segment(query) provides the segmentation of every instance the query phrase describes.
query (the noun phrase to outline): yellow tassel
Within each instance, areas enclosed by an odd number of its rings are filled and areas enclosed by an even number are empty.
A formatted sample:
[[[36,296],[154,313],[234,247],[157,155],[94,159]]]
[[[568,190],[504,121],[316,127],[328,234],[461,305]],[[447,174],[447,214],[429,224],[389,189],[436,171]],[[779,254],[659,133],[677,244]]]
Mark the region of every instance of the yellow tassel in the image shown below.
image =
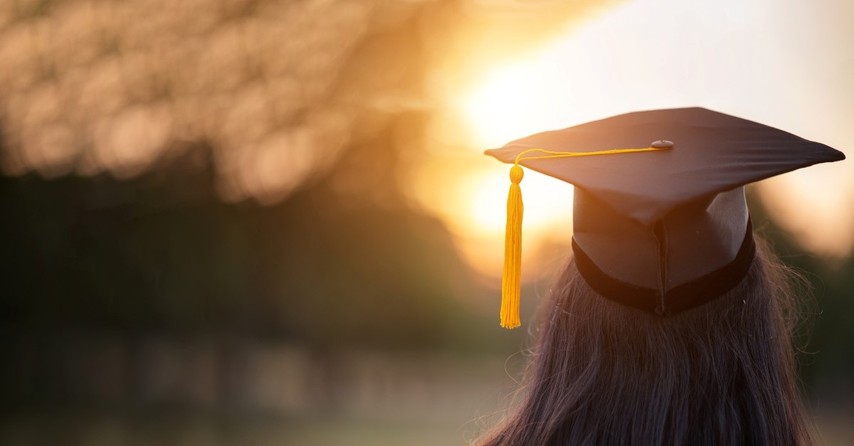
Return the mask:
[[[520,183],[525,173],[517,163],[511,167],[510,176],[511,184],[508,196],[507,209],[507,217],[505,239],[505,250],[504,267],[502,281],[502,298],[500,316],[500,323],[503,328],[512,329],[520,326],[520,293],[521,261],[521,241],[523,206]]]

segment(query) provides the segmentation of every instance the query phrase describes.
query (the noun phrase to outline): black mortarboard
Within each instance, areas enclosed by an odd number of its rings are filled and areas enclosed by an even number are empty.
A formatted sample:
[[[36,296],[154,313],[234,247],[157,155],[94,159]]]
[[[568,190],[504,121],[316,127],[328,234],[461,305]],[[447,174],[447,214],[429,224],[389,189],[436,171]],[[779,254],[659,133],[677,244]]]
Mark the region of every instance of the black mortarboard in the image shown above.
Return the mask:
[[[564,129],[535,134],[485,152],[504,162],[518,164],[575,185],[573,249],[580,274],[595,291],[622,304],[663,315],[672,314],[700,305],[723,294],[741,281],[752,261],[754,249],[743,185],[817,163],[843,160],[845,155],[832,148],[765,125],[702,108],[682,108],[628,113]],[[520,242],[511,240],[511,221],[522,217],[508,215],[508,244],[505,277],[515,264],[517,276],[503,287],[518,289],[518,259],[509,254]],[[521,213],[521,197],[515,198],[522,170],[514,166],[510,176],[515,177],[507,212],[512,215],[516,199]],[[514,321],[502,316],[502,326],[518,326],[518,315]]]

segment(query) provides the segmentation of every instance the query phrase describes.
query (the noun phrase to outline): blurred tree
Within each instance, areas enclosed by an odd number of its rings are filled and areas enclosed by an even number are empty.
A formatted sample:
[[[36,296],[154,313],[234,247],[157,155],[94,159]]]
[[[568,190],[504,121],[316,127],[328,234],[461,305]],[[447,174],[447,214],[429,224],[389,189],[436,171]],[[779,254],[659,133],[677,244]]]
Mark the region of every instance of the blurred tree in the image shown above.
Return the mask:
[[[191,2],[19,1],[0,5],[0,64],[10,68],[0,72],[0,126],[4,142],[0,165],[18,178],[4,178],[4,206],[17,216],[4,225],[6,239],[15,257],[4,260],[4,275],[15,283],[3,303],[10,326],[73,324],[128,329],[202,329],[213,326],[276,332],[325,346],[363,342],[379,345],[435,344],[444,334],[445,308],[471,292],[471,279],[440,223],[412,208],[404,193],[408,164],[423,151],[425,122],[435,104],[435,90],[458,84],[484,58],[500,58],[529,46],[592,9],[593,3],[441,1],[385,2],[375,0],[286,2],[195,0]],[[32,172],[54,180],[40,181]]]
[[[231,201],[254,197],[268,203],[281,200],[308,180],[327,171],[347,148],[373,138],[403,112],[426,112],[440,104],[438,94],[456,90],[487,61],[494,62],[530,46],[604,3],[586,0],[571,2],[537,1],[421,0],[398,2],[376,0],[290,1],[226,0],[156,1],[66,0],[16,0],[0,4],[0,110],[7,147],[0,165],[7,173],[19,174],[34,170],[51,178],[72,172],[90,174],[106,171],[125,179],[150,169],[160,155],[186,146],[185,142],[205,141],[213,148],[219,195]],[[386,144],[384,154],[413,148]]]

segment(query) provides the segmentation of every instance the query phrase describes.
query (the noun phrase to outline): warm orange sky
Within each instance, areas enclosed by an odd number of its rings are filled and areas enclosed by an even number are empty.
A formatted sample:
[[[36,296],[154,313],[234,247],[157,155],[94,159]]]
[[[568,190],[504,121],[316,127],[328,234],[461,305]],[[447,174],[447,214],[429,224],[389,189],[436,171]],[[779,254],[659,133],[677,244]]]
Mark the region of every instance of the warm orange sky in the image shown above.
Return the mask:
[[[448,218],[466,253],[484,273],[499,274],[507,185],[507,167],[481,155],[482,150],[534,132],[564,127],[607,116],[635,110],[698,105],[768,124],[830,145],[854,156],[854,31],[843,18],[854,17],[854,5],[841,1],[797,2],[724,0],[716,2],[665,0],[636,0],[615,6],[573,28],[535,51],[508,63],[483,67],[477,81],[462,92],[446,91],[448,111],[436,121],[436,140],[469,147],[470,153],[454,153],[451,164],[443,159],[446,187],[455,189],[453,200],[440,200],[423,190],[435,187],[435,178],[419,183],[423,203]],[[854,243],[854,165],[850,161],[803,170],[761,183],[772,210],[806,247],[828,257],[848,255]],[[530,257],[543,239],[568,240],[571,223],[571,187],[529,171],[522,186],[526,205],[524,252]]]

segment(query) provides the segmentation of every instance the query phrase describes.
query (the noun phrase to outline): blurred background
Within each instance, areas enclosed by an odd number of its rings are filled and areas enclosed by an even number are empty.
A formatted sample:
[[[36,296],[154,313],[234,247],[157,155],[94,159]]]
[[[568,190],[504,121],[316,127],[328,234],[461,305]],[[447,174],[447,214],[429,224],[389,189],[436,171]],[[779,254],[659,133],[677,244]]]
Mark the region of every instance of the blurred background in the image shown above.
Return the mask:
[[[534,174],[526,176],[523,329],[508,332],[497,327],[507,168],[482,155],[483,150],[532,133],[640,109],[699,105],[758,121],[834,146],[854,157],[854,7],[850,2],[626,0],[622,1],[382,0],[2,0],[0,12],[0,445],[465,445],[494,423],[508,406],[524,363],[536,304],[570,254],[572,187]],[[815,296],[804,301],[802,385],[826,444],[854,444],[854,163],[819,166],[764,182],[749,190],[756,224],[787,262],[803,271]]]

